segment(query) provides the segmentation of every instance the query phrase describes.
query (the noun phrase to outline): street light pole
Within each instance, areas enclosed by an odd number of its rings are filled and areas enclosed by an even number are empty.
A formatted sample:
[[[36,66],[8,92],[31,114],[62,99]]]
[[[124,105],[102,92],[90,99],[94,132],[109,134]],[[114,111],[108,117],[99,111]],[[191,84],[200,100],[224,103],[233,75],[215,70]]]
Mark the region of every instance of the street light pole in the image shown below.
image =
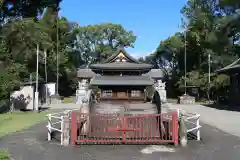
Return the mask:
[[[37,44],[37,54],[36,52],[37,56],[37,60],[35,61],[37,61],[36,68],[36,83],[35,96],[34,95],[35,99],[35,108],[34,106],[35,110],[36,111],[38,112],[39,110],[39,104],[38,99],[39,101],[38,97],[39,99],[38,85],[38,75],[39,61],[39,44]]]

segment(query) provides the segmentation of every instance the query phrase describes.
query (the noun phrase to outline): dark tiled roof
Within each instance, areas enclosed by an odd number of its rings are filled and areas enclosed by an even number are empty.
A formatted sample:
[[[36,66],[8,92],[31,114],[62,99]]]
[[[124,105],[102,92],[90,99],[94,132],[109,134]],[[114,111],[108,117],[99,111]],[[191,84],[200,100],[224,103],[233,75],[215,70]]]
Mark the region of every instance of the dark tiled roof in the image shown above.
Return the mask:
[[[91,78],[96,75],[95,73],[90,70],[92,69],[79,69],[78,68],[77,77],[82,78]]]
[[[240,58],[238,59],[232,63],[223,68],[216,71],[218,73],[235,72],[240,69],[240,63],[239,65],[240,61]]]
[[[90,85],[97,85],[97,86],[102,85],[106,85],[123,86],[148,86],[153,85],[154,82],[147,76],[95,76],[90,83]]]
[[[108,63],[98,64],[94,64],[89,67],[92,69],[122,69],[126,70],[137,69],[151,69],[152,67],[152,65],[148,64],[141,63],[137,63],[121,62],[116,62],[112,63]]]
[[[144,76],[148,76],[152,78],[163,78],[165,75],[164,71],[161,69],[150,69],[152,70],[147,73],[142,75]]]
[[[127,58],[135,63],[142,63],[140,62],[134,58],[129,54],[128,54],[124,48],[118,48],[118,49],[115,54],[114,54],[105,61],[104,63],[111,63],[113,59],[117,56],[118,56],[118,55],[121,51]]]

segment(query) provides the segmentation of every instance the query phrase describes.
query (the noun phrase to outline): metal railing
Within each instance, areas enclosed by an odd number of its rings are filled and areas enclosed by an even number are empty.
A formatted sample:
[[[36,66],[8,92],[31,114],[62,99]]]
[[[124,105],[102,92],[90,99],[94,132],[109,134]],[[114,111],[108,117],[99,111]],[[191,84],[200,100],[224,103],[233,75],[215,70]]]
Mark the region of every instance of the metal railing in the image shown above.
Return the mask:
[[[202,140],[201,139],[200,132],[201,125],[200,127],[200,114],[193,113],[187,112],[186,111],[181,109],[177,109],[177,111],[179,119],[182,118],[183,118],[183,119],[186,124],[187,129],[187,133],[192,133],[190,132],[196,131],[196,136],[198,141]],[[191,125],[188,125],[189,124]]]
[[[63,118],[64,114],[67,114],[70,120],[71,120],[71,116],[70,116],[72,111],[78,110],[80,109],[71,109],[73,110],[68,110],[60,112],[55,113],[47,114],[48,120],[48,125],[46,126],[48,130],[48,141],[51,141],[52,139],[52,132],[55,131],[60,132],[61,136],[60,141],[62,146],[63,144],[63,128],[64,122]],[[59,126],[60,123],[60,128]]]
[[[131,115],[122,116],[114,114],[91,114],[72,112],[72,122],[71,140],[73,145],[77,143],[84,144],[117,144],[121,143],[125,144],[160,143],[173,143],[178,146],[178,126],[177,111],[173,112],[158,114],[153,114]]]

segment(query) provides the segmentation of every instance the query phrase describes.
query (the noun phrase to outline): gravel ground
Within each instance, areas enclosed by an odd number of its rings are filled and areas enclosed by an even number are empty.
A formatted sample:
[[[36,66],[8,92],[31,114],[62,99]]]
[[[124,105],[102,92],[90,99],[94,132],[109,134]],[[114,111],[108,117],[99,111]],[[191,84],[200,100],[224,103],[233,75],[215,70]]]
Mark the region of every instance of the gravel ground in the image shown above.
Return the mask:
[[[135,159],[140,160],[201,160],[240,160],[240,138],[221,131],[220,130],[205,124],[203,124],[202,132],[203,142],[189,141],[188,147],[184,148],[180,147],[176,148],[172,146],[158,146],[136,145],[92,145],[61,147],[58,141],[54,140],[50,142],[46,141],[47,135],[47,131],[45,127],[46,122],[44,122],[24,131],[18,132],[8,136],[0,138],[0,149],[7,149],[11,155],[12,158],[16,160],[64,160],[112,160],[131,160]],[[148,155],[146,152],[147,149]]]
[[[74,146],[64,147],[60,146],[58,140],[54,140],[50,142],[46,141],[47,137],[46,122],[40,123],[33,127],[20,132],[17,132],[8,136],[0,138],[0,149],[7,149],[14,160],[67,160],[135,160],[199,160],[240,160],[240,137],[239,118],[239,112],[220,111],[212,108],[208,108],[200,105],[171,105],[169,106],[183,109],[189,112],[196,112],[201,114],[201,126],[202,124],[201,132],[202,142],[191,140],[186,148],[161,145],[154,146],[144,145],[94,145]],[[62,106],[58,106],[53,109],[60,109]],[[66,104],[63,106],[68,108]]]

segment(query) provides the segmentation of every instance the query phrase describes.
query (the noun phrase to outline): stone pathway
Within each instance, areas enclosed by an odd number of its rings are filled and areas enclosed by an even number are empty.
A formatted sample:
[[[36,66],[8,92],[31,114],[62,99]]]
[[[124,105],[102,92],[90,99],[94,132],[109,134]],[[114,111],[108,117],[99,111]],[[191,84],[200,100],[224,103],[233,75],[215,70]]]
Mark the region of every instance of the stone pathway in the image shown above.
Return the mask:
[[[92,112],[97,113],[105,114],[108,113],[119,113],[123,111],[124,109],[128,109],[129,113],[134,114],[132,115],[141,114],[153,114],[157,113],[157,111],[156,106],[151,103],[139,103],[125,104],[113,104],[101,102],[101,103],[94,104],[92,108],[93,108]]]
[[[61,103],[57,104],[51,104],[49,105],[45,104],[41,107],[46,108],[48,108],[52,110],[67,109],[73,109],[80,108],[80,105],[79,104],[71,103]]]
[[[240,137],[240,112],[228,111],[222,110],[218,110],[214,108],[212,108],[197,104],[191,105],[169,104],[166,105],[172,108],[179,108],[192,113],[196,113],[200,114],[200,118],[201,122],[208,124],[230,134]]]

